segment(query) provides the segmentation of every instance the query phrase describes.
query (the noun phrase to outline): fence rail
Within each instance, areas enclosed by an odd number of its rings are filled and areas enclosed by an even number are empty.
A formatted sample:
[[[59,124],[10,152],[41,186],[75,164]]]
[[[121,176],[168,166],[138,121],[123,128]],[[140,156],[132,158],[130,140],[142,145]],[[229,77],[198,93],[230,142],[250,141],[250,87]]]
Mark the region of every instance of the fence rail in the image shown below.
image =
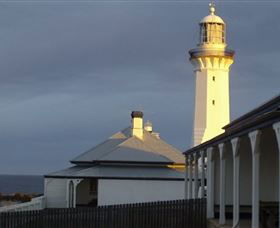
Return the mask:
[[[30,202],[21,203],[13,205],[6,206],[0,207],[0,213],[5,212],[25,211],[38,210],[45,209],[45,198],[44,196],[40,196],[40,197],[33,198]],[[0,228],[2,228],[1,225]]]
[[[206,203],[205,199],[193,199],[191,200],[186,200],[166,201],[147,203],[131,204],[107,206],[102,206],[94,208],[76,208],[54,209],[49,209],[29,211],[13,212],[8,212],[0,213],[0,227],[3,228],[206,228]]]

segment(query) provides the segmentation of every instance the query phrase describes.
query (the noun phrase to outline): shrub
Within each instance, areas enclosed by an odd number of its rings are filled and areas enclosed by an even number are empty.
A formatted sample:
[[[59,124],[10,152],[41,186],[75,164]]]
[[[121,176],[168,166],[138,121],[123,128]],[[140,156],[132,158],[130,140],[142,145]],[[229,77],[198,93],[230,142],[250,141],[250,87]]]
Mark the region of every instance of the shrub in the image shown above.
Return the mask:
[[[13,201],[21,201],[23,196],[23,195],[19,193],[15,193],[13,197],[12,198]]]
[[[27,202],[31,201],[32,197],[32,195],[24,194],[20,193],[16,193],[13,195],[4,195],[0,193],[0,201],[4,201],[2,200],[9,201],[14,201],[23,202]]]
[[[23,195],[21,201],[23,202],[27,202],[31,201],[32,197],[28,195]]]

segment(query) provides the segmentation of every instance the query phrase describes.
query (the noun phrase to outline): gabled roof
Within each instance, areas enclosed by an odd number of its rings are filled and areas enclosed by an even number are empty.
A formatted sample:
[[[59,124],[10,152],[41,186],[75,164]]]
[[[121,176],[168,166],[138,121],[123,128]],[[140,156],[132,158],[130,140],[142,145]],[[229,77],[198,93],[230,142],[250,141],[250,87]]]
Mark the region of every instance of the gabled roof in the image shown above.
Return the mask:
[[[45,175],[46,178],[85,178],[108,179],[129,179],[152,180],[179,180],[184,181],[184,172],[181,172],[172,168],[160,166],[154,167],[156,166],[144,166],[138,165],[140,166],[130,165],[93,165],[91,166],[76,166],[72,167],[59,171]]]
[[[112,163],[116,163],[120,162],[125,163],[163,163],[167,164],[180,163],[184,164],[184,156],[179,150],[168,144],[161,139],[155,136],[148,131],[144,130],[143,140],[131,135],[131,128],[129,127],[115,134],[105,141],[86,152],[74,158],[71,162],[75,164],[82,163]]]

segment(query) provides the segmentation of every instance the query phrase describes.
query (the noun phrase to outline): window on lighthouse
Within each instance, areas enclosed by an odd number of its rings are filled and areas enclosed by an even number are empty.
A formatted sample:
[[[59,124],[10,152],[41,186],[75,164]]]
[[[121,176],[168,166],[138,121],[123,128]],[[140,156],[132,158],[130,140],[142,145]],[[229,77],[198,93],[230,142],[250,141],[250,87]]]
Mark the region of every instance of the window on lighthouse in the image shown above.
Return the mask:
[[[207,32],[207,28],[206,24],[202,24],[201,27],[201,42],[203,43],[207,42],[207,36],[208,36]]]
[[[225,27],[223,24],[219,23],[201,23],[200,26],[200,43],[225,43]]]
[[[226,26],[222,25],[222,29],[221,33],[222,37],[222,43],[225,43],[225,27]]]

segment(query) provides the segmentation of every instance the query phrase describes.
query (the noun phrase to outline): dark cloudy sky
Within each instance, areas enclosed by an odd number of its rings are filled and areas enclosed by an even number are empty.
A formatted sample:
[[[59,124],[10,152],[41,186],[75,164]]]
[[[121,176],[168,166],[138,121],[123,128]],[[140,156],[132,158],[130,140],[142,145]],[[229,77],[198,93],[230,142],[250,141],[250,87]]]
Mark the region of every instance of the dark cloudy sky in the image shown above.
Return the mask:
[[[153,122],[155,130],[161,133],[162,138],[182,150],[189,148],[191,143],[194,91],[194,77],[192,67],[188,60],[187,51],[196,46],[198,35],[198,21],[208,14],[208,1],[202,1],[118,1],[14,1],[0,1],[0,160],[0,173],[20,174],[43,174],[69,166],[68,160],[105,139],[115,132],[130,125],[130,111],[139,109],[144,111],[145,118]],[[279,20],[280,10],[280,1],[225,1],[217,3],[217,13],[227,21],[228,45],[236,51],[236,59],[231,72],[231,113],[233,119],[280,93],[280,48],[279,44],[280,30]]]

